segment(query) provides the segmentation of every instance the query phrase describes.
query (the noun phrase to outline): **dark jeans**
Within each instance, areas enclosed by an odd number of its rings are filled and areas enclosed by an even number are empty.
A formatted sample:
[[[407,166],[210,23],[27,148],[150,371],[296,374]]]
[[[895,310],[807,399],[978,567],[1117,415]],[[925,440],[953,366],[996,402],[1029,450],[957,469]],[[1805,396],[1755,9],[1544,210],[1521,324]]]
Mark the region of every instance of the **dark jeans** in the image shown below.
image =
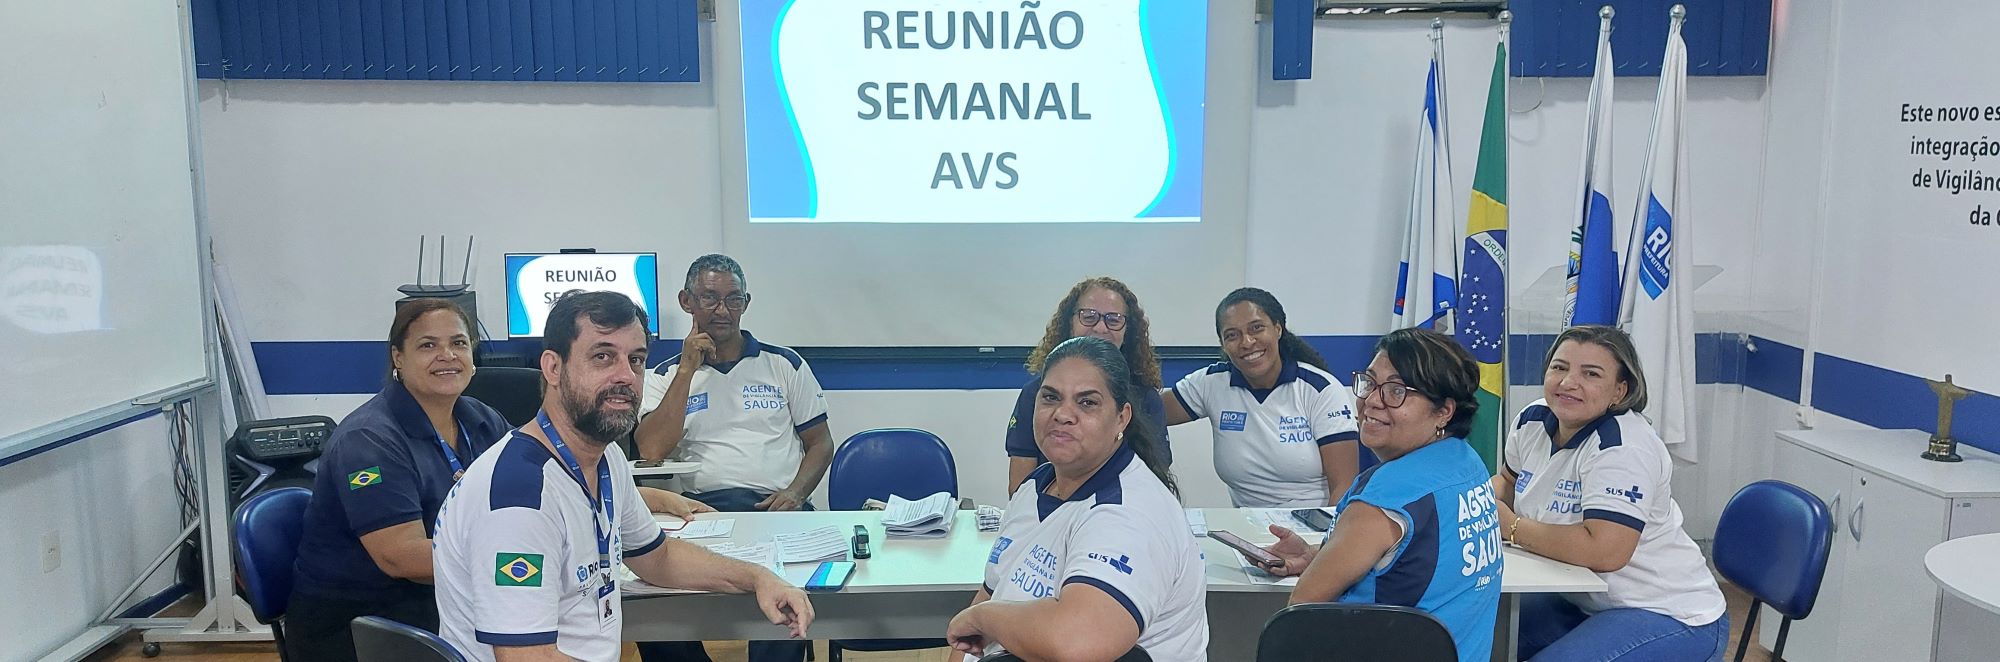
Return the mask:
[[[712,662],[700,642],[638,642],[637,647],[641,657],[646,662]],[[755,512],[754,505],[770,495],[745,488],[729,488],[685,496],[704,503],[722,512]],[[803,640],[748,641],[748,659],[752,662],[798,662],[804,660],[810,644]],[[809,502],[801,505],[801,510],[815,510]]]
[[[1534,662],[1720,662],[1726,658],[1730,628],[1727,613],[1705,626],[1689,626],[1664,614],[1636,608],[1610,609],[1588,616],[1558,594],[1529,594],[1520,596],[1521,613],[1518,646],[1520,658]]]
[[[368,615],[379,616],[435,633],[439,627],[439,616],[431,587],[413,585],[385,592],[382,598],[366,600],[335,599],[296,591],[290,597],[282,623],[288,659],[292,662],[356,662],[356,654],[351,632],[351,621],[356,617]]]

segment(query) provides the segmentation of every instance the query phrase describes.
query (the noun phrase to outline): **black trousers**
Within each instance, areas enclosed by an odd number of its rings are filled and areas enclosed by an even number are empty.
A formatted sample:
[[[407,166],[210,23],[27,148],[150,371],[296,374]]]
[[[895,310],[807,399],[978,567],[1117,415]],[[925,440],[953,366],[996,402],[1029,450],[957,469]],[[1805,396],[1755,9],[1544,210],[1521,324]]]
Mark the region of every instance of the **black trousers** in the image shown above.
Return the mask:
[[[287,656],[290,662],[356,662],[356,654],[351,632],[351,620],[361,616],[379,616],[433,632],[439,629],[439,618],[432,587],[414,585],[383,593],[378,599],[354,600],[312,595],[304,591],[293,591],[282,622]]]

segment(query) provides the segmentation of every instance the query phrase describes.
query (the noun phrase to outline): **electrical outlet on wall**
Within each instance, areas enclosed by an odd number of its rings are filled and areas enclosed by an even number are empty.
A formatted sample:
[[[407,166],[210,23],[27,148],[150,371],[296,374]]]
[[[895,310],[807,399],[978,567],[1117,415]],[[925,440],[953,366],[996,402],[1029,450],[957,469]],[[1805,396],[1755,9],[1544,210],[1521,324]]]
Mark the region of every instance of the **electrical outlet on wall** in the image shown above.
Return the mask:
[[[61,564],[61,555],[60,536],[58,531],[51,530],[45,532],[41,538],[41,572],[48,573],[57,570]]]

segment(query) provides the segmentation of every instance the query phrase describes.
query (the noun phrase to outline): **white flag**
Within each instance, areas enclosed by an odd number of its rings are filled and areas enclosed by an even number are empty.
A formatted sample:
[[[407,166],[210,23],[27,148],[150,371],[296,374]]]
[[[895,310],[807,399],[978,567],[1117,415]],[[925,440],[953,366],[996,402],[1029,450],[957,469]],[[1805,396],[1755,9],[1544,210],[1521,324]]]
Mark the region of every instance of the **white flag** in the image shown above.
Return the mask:
[[[1441,29],[1432,30],[1434,50],[1428,74],[1422,120],[1415,158],[1415,171],[1402,260],[1399,271],[1392,328],[1423,327],[1447,334],[1453,333],[1452,311],[1457,301],[1456,281],[1459,270],[1459,242],[1455,187],[1451,176],[1444,79]]]
[[[1631,237],[1621,281],[1623,293],[1620,315],[1623,327],[1632,337],[1647,378],[1648,405],[1644,412],[1675,456],[1689,462],[1696,460],[1692,411],[1695,394],[1695,333],[1692,309],[1692,233],[1683,186],[1686,178],[1682,139],[1687,55],[1678,17],[1671,24],[1664,56],[1651,138]]]
[[[1612,107],[1615,66],[1610,45],[1611,15],[1607,7],[1601,18],[1594,73],[1586,105],[1585,141],[1573,214],[1567,263],[1564,326],[1616,324],[1618,303],[1618,257],[1612,250],[1616,221],[1611,211],[1612,187]]]

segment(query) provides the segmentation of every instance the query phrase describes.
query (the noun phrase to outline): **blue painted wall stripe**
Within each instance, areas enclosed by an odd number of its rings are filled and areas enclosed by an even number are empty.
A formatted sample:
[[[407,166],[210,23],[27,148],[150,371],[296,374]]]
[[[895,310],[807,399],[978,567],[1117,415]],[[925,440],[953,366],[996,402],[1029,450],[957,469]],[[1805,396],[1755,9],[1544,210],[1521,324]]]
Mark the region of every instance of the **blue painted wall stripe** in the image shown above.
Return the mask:
[[[1815,355],[1814,408],[1877,428],[1888,429],[1910,428],[1936,433],[1937,399],[1923,378],[1823,353]],[[1954,435],[1963,443],[1989,451],[2000,452],[2000,397],[1976,392],[1955,405]]]
[[[915,350],[905,353],[896,348],[882,348],[864,359],[845,356],[854,348],[808,348],[799,348],[827,390],[906,390],[1014,388],[1029,378],[1019,360],[971,357],[941,359]],[[267,392],[274,395],[327,394],[364,394],[377,392],[388,370],[386,342],[380,341],[275,341],[252,343]],[[1743,375],[1741,348],[1734,334],[1705,334],[1698,337],[1698,383],[1739,383]],[[1305,336],[1303,339],[1324,356],[1332,372],[1343,381],[1369,363],[1377,336],[1361,335]],[[1512,338],[1514,369],[1510,381],[1517,386],[1540,384],[1541,362],[1554,335],[1523,335]],[[505,355],[497,364],[523,365],[541,350],[537,340],[508,340],[481,343],[482,361]],[[1162,360],[1163,384],[1172,384],[1187,373],[1220,359],[1220,353],[1197,352],[1194,356]],[[652,356],[662,359],[679,353],[679,339],[656,340],[650,349]],[[1788,398],[1797,400],[1795,383]],[[1796,362],[1791,377],[1796,382]]]
[[[1016,354],[986,358],[940,358],[917,349],[879,348],[864,358],[854,357],[854,348],[800,348],[826,390],[960,390],[1017,388],[1029,378]],[[1880,428],[1912,428],[1935,432],[1935,398],[1919,377],[1826,354],[1818,354],[1814,379],[1815,407],[1829,413]],[[388,365],[385,341],[275,341],[252,343],[267,392],[273,395],[372,394],[381,387]],[[1697,337],[1697,380],[1705,384],[1737,384],[1793,402],[1800,400],[1804,351],[1784,343],[1752,335],[1755,351],[1746,350],[1735,334],[1704,334]],[[1958,404],[1955,430],[1965,443],[2000,453],[2000,397],[1977,393]],[[1375,335],[1304,336],[1326,359],[1334,374],[1344,380],[1370,361]],[[1512,337],[1513,385],[1528,386],[1540,383],[1540,363],[1554,335],[1520,335]],[[541,351],[539,340],[482,342],[481,355],[520,365]],[[1218,359],[1197,354],[1162,360],[1163,383],[1170,385],[1184,375]],[[654,341],[650,353],[661,359],[679,354],[679,339]]]

